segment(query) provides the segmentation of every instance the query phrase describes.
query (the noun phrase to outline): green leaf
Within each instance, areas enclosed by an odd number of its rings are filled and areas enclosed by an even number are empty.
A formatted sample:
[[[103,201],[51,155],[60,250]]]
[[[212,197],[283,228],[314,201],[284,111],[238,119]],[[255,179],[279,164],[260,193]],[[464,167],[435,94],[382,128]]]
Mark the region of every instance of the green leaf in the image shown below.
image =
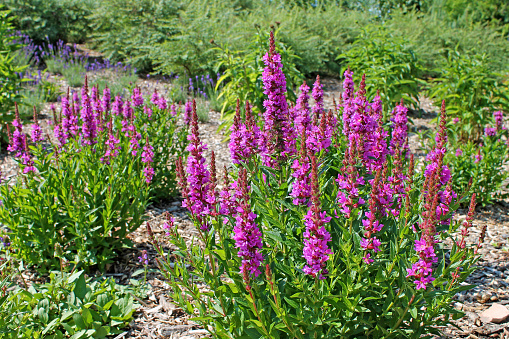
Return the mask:
[[[74,287],[73,291],[77,298],[81,299],[82,301],[84,300],[87,293],[87,289],[86,282],[84,275],[85,274],[81,274],[77,280]]]

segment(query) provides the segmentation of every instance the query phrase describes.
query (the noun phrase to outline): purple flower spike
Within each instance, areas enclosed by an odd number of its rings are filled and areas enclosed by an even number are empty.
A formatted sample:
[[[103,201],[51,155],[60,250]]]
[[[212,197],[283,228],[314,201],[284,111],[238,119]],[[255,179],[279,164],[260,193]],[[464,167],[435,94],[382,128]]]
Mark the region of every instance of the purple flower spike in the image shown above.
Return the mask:
[[[302,135],[302,130],[308,130],[310,126],[311,121],[310,116],[310,109],[308,101],[309,101],[309,89],[308,85],[304,82],[300,87],[300,94],[297,100],[296,105],[294,109],[295,115],[295,126],[297,135]]]
[[[187,169],[187,183],[188,187],[187,189],[186,198],[183,203],[183,207],[185,207],[191,212],[192,216],[196,219],[201,230],[208,231],[210,227],[206,217],[211,213],[211,207],[207,199],[210,187],[210,173],[205,164],[205,159],[202,152],[207,149],[206,145],[202,143],[199,137],[198,126],[198,118],[196,112],[196,103],[193,99],[193,105],[191,125],[191,134],[187,136],[190,143],[187,149],[190,153],[188,158]]]
[[[310,173],[311,165],[308,157],[306,143],[306,131],[302,129],[301,146],[301,151],[300,149],[299,159],[295,159],[292,165],[293,172],[292,175],[295,179],[292,187],[292,191],[289,195],[293,197],[293,204],[298,205],[305,204],[311,196]]]
[[[237,101],[236,114],[234,118],[234,122],[230,129],[231,130],[231,134],[229,146],[232,160],[233,163],[238,164],[246,161],[257,152],[257,147],[260,136],[260,132],[258,127],[255,123],[251,113],[251,108],[249,102],[246,100],[246,123],[241,122],[240,109],[240,103],[238,99]]]
[[[135,87],[133,90],[132,96],[131,97],[132,103],[134,107],[139,107],[143,105],[144,101],[141,93],[141,89],[139,87]]]
[[[402,153],[410,148],[407,142],[408,134],[408,121],[407,114],[408,110],[403,104],[403,99],[400,104],[393,110],[393,117],[391,118],[392,126],[392,137],[390,143],[391,152],[393,156],[396,148],[400,149]]]
[[[313,86],[312,94],[313,98],[315,101],[315,105],[313,108],[313,115],[315,120],[318,121],[318,120],[323,113],[324,112],[323,103],[323,87],[320,82],[320,78],[318,75]]]
[[[143,250],[141,256],[138,257],[139,262],[146,266],[149,264],[149,260],[147,251],[145,250]]]
[[[8,148],[7,148],[9,152],[15,152],[15,157],[20,157],[25,150],[26,141],[26,137],[23,131],[23,126],[21,121],[19,117],[19,113],[17,103],[15,103],[15,120],[11,123],[15,128],[12,137],[8,131],[9,137],[9,144]],[[7,125],[8,130],[9,132],[9,125]]]
[[[35,106],[34,105],[33,112],[34,124],[32,125],[31,138],[33,143],[36,144],[43,140],[42,135],[42,131],[37,119],[37,114]]]
[[[327,244],[331,239],[330,233],[325,229],[324,225],[330,221],[332,217],[327,217],[325,211],[321,212],[319,195],[320,197],[318,182],[316,157],[311,155],[311,197],[312,205],[308,212],[304,218],[306,229],[304,233],[304,243],[303,256],[306,260],[307,264],[303,268],[304,273],[323,280],[328,273],[326,267],[326,263],[329,259],[329,255],[332,253]]]
[[[149,144],[148,136],[147,136],[145,145],[143,148],[142,157],[141,161],[145,164],[145,168],[143,170],[146,180],[147,184],[151,182],[154,175],[154,169],[152,165],[154,155],[153,148],[154,147]]]
[[[261,251],[263,244],[261,239],[262,235],[255,221],[257,215],[251,212],[249,189],[247,181],[247,170],[243,168],[239,171],[239,176],[237,188],[237,193],[239,196],[236,206],[236,223],[233,230],[233,238],[236,242],[236,246],[239,250],[237,256],[243,259],[240,269],[241,275],[250,275],[256,277],[261,273],[260,268],[263,258]]]
[[[290,115],[286,99],[286,79],[282,69],[281,56],[276,52],[275,47],[274,35],[272,31],[270,34],[270,47],[269,51],[263,58],[265,65],[262,75],[262,79],[264,87],[264,94],[268,97],[263,104],[265,108],[264,117],[264,132],[262,146],[264,161],[264,165],[272,167],[278,167],[278,162],[285,161],[287,157],[296,153],[295,144],[296,137],[295,132],[291,125]]]
[[[495,120],[496,126],[496,130],[499,131],[503,129],[506,129],[502,126],[503,124],[503,112],[501,111],[497,111],[493,113],[493,115]]]

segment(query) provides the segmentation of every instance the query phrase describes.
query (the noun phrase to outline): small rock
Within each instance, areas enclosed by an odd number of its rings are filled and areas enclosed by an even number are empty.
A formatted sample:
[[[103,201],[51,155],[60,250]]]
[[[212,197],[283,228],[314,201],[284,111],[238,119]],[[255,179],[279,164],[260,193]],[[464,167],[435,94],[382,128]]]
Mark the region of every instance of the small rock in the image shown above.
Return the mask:
[[[509,310],[504,306],[496,303],[491,306],[491,307],[479,314],[481,320],[485,323],[490,323],[488,322],[496,323],[500,323],[506,320],[509,316]]]
[[[489,293],[483,293],[478,299],[480,303],[485,303],[489,301],[491,297],[491,294]]]

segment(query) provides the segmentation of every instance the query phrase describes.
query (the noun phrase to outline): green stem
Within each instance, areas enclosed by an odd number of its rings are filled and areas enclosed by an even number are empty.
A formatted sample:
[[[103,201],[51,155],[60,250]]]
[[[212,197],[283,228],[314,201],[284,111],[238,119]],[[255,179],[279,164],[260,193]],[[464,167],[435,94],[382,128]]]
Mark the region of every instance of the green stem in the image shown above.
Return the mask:
[[[260,317],[256,304],[255,298],[252,292],[252,290],[253,289],[249,288],[249,293],[251,297],[253,306],[255,311],[255,313],[264,331],[267,336],[267,338],[270,338],[270,335]]]

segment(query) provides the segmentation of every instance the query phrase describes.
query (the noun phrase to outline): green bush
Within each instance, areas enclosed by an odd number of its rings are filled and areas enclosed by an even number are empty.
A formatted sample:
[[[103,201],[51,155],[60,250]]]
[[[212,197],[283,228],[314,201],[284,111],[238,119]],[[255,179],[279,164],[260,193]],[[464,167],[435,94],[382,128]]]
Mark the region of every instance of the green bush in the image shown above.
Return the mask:
[[[263,85],[261,77],[264,65],[262,58],[265,53],[268,49],[268,34],[259,31],[254,40],[249,46],[246,51],[230,52],[227,48],[223,47],[218,48],[222,53],[221,59],[216,66],[216,70],[225,69],[224,73],[219,80],[216,86],[216,90],[222,85],[218,99],[222,100],[223,106],[221,111],[224,122],[223,126],[229,133],[229,127],[232,123],[235,112],[237,100],[244,104],[248,100],[252,106],[252,111],[255,117],[261,118],[261,114],[264,108],[263,104],[265,97]],[[298,58],[291,49],[286,47],[283,43],[278,43],[276,47],[277,52],[281,55],[281,59],[285,66],[287,85],[287,92],[288,98],[295,103],[296,96],[293,90],[303,81],[303,75],[295,68],[295,62]]]
[[[391,35],[385,27],[368,26],[362,34],[357,38],[348,51],[338,57],[344,65],[348,65],[355,74],[365,74],[366,78],[373,79],[366,85],[367,97],[372,99],[379,90],[385,106],[385,111],[391,111],[401,100],[418,108],[419,78],[423,70],[420,62],[406,40]]]
[[[121,329],[128,325],[137,306],[130,291],[126,288],[116,284],[112,278],[95,280],[85,277],[83,270],[72,274],[57,272],[51,272],[49,283],[35,284],[29,287],[16,287],[0,298],[0,331],[2,338],[38,338],[57,339],[70,337],[75,338],[102,338],[121,333]],[[12,287],[4,280],[4,287]]]
[[[27,34],[38,44],[48,41],[54,43],[59,40],[63,40],[67,42],[84,42],[90,32],[90,21],[88,17],[91,13],[95,0],[0,0],[0,2],[7,6],[16,17],[16,28]]]
[[[94,44],[104,53],[106,58],[117,61],[122,60],[129,60],[132,65],[142,71],[149,71],[152,67],[152,60],[144,47],[149,45],[153,48],[175,34],[175,30],[168,21],[172,19],[182,7],[183,1],[161,0],[136,0],[132,1],[120,0],[107,0],[98,2],[93,14],[89,17],[92,21]],[[171,52],[176,55],[191,53],[184,49],[175,49]]]
[[[452,137],[463,141],[467,139],[479,140],[483,133],[483,129],[491,120],[491,113],[498,109],[509,111],[508,102],[501,101],[501,93],[506,92],[507,88],[500,82],[500,77],[490,70],[487,56],[483,55],[472,58],[455,52],[449,56],[446,64],[441,67],[442,76],[432,80],[428,94],[434,101],[437,106],[444,100],[446,101],[446,108],[450,116],[457,119],[457,123],[451,126],[453,130]]]
[[[21,80],[17,74],[18,73],[23,72],[26,66],[15,66],[14,62],[15,54],[20,48],[21,46],[12,42],[17,38],[9,35],[12,33],[12,20],[9,16],[11,12],[3,10],[0,5],[0,85],[0,114],[2,117],[0,120],[1,132],[5,134],[4,127],[6,123],[12,121],[13,116],[12,111],[14,107],[14,103],[20,101],[22,97],[18,92],[22,89],[21,84]],[[2,133],[2,139],[4,139],[4,135]]]
[[[477,145],[472,142],[454,144],[445,158],[451,169],[452,177],[453,189],[457,192],[462,194],[467,192],[476,194],[476,201],[484,206],[492,203],[497,199],[502,199],[508,195],[501,191],[504,182],[509,175],[505,167],[507,161],[508,149],[506,144],[500,138],[502,134],[500,132],[493,136],[484,136],[482,144]]]
[[[340,74],[342,65],[335,59],[338,54],[345,53],[353,42],[361,36],[364,27],[369,24],[375,27],[383,27],[392,42],[405,38],[407,50],[411,50],[426,68],[425,73],[429,75],[437,75],[434,71],[441,57],[446,56],[455,48],[462,53],[474,55],[482,51],[488,54],[492,61],[492,68],[498,71],[506,69],[509,62],[509,43],[501,30],[480,24],[471,19],[450,23],[437,11],[420,12],[394,10],[384,21],[380,21],[376,11],[365,6],[355,10],[358,6],[350,2],[322,1],[317,2],[295,1],[207,1],[203,0],[177,1],[136,0],[128,2],[124,0],[106,0],[101,2],[91,17],[94,25],[95,42],[108,58],[115,60],[127,59],[140,70],[147,71],[153,69],[164,74],[176,73],[187,76],[191,76],[212,73],[219,51],[213,49],[211,41],[232,51],[248,53],[250,44],[255,40],[258,29],[269,30],[272,26],[279,31],[279,40],[299,57],[295,61],[296,68],[307,77],[314,77],[317,73],[335,75]]]

